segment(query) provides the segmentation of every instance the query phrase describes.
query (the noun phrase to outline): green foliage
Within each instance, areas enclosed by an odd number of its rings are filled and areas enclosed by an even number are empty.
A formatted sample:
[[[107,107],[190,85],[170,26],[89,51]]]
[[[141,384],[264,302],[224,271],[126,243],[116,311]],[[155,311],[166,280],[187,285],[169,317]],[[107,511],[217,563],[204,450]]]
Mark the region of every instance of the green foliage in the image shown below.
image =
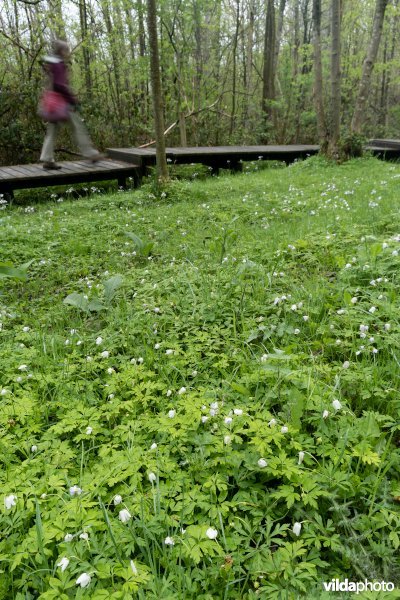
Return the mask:
[[[29,267],[33,263],[33,259],[23,264],[18,267],[14,267],[11,262],[0,262],[0,279],[9,278],[22,281],[26,281],[28,276],[27,272]]]
[[[64,300],[64,304],[70,305],[86,313],[103,311],[109,309],[115,296],[123,281],[122,277],[119,275],[115,275],[103,283],[104,293],[103,300],[94,295],[90,298],[85,294],[73,293],[68,295]]]
[[[325,598],[322,582],[338,579],[400,582],[398,562],[400,515],[399,396],[399,213],[395,204],[400,167],[368,159],[348,161],[339,167],[319,157],[289,167],[168,185],[167,197],[157,201],[148,189],[36,207],[34,212],[15,206],[5,208],[2,222],[4,263],[24,264],[34,257],[24,284],[10,277],[0,280],[0,478],[3,500],[0,509],[0,599],[116,599],[176,598],[205,600],[231,598],[235,600]],[[84,572],[92,578],[85,589],[75,583]]]

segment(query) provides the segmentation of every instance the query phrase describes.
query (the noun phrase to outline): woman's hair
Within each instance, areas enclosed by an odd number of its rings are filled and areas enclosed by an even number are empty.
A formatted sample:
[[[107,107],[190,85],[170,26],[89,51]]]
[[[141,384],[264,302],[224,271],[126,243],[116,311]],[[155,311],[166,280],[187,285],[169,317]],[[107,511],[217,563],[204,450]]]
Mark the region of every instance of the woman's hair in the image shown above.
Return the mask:
[[[68,50],[69,52],[69,45],[66,41],[58,39],[57,39],[52,42],[52,49],[54,53],[54,54],[59,56],[63,50]]]

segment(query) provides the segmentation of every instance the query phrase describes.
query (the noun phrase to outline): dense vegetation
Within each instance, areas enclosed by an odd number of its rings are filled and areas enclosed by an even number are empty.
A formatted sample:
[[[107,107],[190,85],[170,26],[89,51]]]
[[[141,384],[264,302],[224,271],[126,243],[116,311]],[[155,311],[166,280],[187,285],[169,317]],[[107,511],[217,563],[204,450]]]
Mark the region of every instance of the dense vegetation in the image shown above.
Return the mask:
[[[33,206],[1,206],[2,255],[11,263],[0,267],[0,452],[3,505],[0,511],[0,600],[88,598],[97,599],[267,599],[327,598],[321,583],[335,577],[400,582],[397,554],[399,547],[399,290],[400,213],[397,199],[400,167],[372,159],[355,160],[338,167],[316,158],[285,168],[273,168],[227,177],[172,182],[162,190],[147,185],[136,191],[73,201],[61,198]]]
[[[399,91],[399,45],[397,40],[400,9],[398,0],[274,0],[158,0],[159,42],[168,145],[207,145],[270,142],[318,142],[320,138],[317,125],[317,90],[328,122],[331,110],[332,9],[340,3],[341,85],[336,85],[336,104],[341,100],[342,136],[348,135],[357,100],[364,62],[374,35],[373,18],[378,3],[386,8],[378,54],[368,60],[375,68],[368,83],[361,132],[368,137],[398,138],[400,134]],[[72,63],[72,83],[80,98],[82,112],[98,147],[139,145],[154,140],[153,115],[149,69],[149,40],[145,0],[3,0],[0,7],[0,129],[0,164],[37,161],[45,129],[36,114],[43,83],[40,60],[49,50],[51,37],[58,36],[69,38],[74,49]],[[322,81],[320,93],[316,80],[315,43],[320,44]],[[319,42],[315,37],[315,8],[318,4],[321,10]],[[67,135],[59,139],[58,148],[74,149]]]

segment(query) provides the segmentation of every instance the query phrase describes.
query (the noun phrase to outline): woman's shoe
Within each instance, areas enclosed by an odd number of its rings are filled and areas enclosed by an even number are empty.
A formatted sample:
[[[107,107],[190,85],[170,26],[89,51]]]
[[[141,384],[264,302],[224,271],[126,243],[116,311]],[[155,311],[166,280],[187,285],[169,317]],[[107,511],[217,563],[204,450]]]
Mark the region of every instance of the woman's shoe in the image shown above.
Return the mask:
[[[94,164],[105,159],[105,155],[99,152],[98,153],[94,155],[89,157],[90,162],[93,164]]]
[[[43,165],[43,169],[50,170],[59,170],[63,167],[54,161],[49,161],[51,162],[44,162]]]

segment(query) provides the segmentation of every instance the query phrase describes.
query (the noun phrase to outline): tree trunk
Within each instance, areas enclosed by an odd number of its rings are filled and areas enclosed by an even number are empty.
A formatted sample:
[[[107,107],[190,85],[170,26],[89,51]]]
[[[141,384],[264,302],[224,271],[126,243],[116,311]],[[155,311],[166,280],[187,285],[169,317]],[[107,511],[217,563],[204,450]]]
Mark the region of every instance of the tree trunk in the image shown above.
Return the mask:
[[[274,70],[276,74],[280,49],[281,40],[283,27],[284,14],[286,6],[286,0],[280,0],[278,16],[277,27],[274,56]]]
[[[329,147],[328,149],[330,156],[336,159],[339,157],[340,124],[341,110],[341,79],[340,60],[341,56],[340,51],[341,17],[341,0],[332,0],[331,6],[332,10],[331,23],[332,38],[331,53],[331,113],[329,137]]]
[[[274,111],[272,103],[275,99],[275,75],[274,66],[275,44],[275,17],[274,0],[268,0],[267,6],[264,41],[264,56],[263,77],[262,108],[266,122],[271,120],[274,115]],[[271,137],[267,133],[267,138]]]
[[[385,13],[389,0],[376,0],[376,4],[373,22],[372,34],[369,47],[363,65],[363,69],[358,94],[351,124],[351,132],[360,134],[365,117],[366,104],[370,87],[372,73],[379,48]]]
[[[168,179],[168,173],[165,149],[163,103],[161,83],[159,54],[158,49],[157,22],[157,17],[156,0],[147,0],[147,17],[149,40],[151,78],[155,128],[156,148],[156,162],[158,179],[162,181]]]
[[[245,75],[244,85],[246,93],[244,111],[244,126],[246,130],[250,127],[250,115],[252,114],[250,101],[252,93],[252,84],[253,80],[252,75],[253,51],[254,41],[254,29],[256,8],[255,5],[255,0],[249,0],[249,21],[247,27],[247,32],[245,44],[246,46],[246,54],[245,67],[244,71]]]
[[[321,0],[313,0],[313,35],[314,57],[314,102],[317,119],[318,136],[322,151],[326,150],[327,138],[327,129],[323,98],[323,77],[321,51]]]
[[[91,65],[90,54],[87,45],[88,30],[88,26],[87,9],[86,0],[79,0],[79,14],[80,18],[81,38],[83,43],[82,47],[83,59],[83,68],[85,79],[86,92],[89,98],[93,97],[92,96],[92,86],[91,69]]]
[[[235,31],[233,43],[233,54],[232,61],[233,59],[232,82],[232,105],[230,119],[230,128],[229,133],[231,137],[234,130],[235,119],[236,113],[236,81],[237,59],[236,55],[238,43],[240,22],[240,0],[236,0],[236,16]]]

